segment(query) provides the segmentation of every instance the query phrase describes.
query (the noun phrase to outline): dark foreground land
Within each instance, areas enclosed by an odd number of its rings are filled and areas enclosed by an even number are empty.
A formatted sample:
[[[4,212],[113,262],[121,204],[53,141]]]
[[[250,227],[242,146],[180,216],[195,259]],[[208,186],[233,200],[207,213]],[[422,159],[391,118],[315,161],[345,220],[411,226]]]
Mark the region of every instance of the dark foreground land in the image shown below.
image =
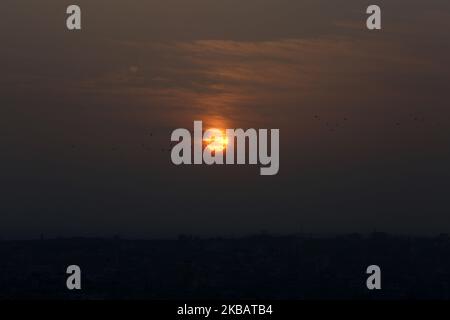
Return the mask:
[[[427,238],[397,237],[377,233],[369,236],[352,235],[323,238],[300,236],[277,237],[264,235],[235,239],[199,239],[184,237],[174,240],[83,239],[82,238],[26,241],[0,241],[0,299],[192,299],[349,299],[353,298],[372,299],[402,299],[409,298],[450,299],[450,239],[445,235]],[[66,267],[73,264],[80,265],[82,272],[82,291],[70,291],[66,289]],[[373,264],[380,265],[382,273],[382,290],[377,292],[366,290],[366,268]]]

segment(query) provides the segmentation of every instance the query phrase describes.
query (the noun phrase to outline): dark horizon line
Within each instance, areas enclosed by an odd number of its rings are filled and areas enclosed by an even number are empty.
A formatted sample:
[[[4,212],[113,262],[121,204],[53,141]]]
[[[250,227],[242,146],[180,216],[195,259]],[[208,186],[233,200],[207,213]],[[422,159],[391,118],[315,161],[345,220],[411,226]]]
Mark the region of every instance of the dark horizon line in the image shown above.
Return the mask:
[[[293,238],[326,239],[332,238],[351,237],[364,239],[397,237],[398,238],[410,238],[433,239],[437,238],[446,239],[450,239],[450,234],[445,232],[430,234],[420,234],[392,233],[381,231],[374,231],[372,232],[358,232],[336,233],[313,233],[303,232],[284,234],[280,234],[265,232],[246,234],[248,235],[228,236],[221,235],[213,236],[204,236],[192,234],[180,234],[175,236],[159,237],[124,237],[119,234],[108,236],[65,236],[47,237],[43,234],[36,238],[10,238],[0,237],[0,242],[16,242],[47,241],[70,240],[95,240],[146,241],[177,241],[184,240],[188,241],[227,240],[240,240],[260,238],[274,238],[272,239]]]

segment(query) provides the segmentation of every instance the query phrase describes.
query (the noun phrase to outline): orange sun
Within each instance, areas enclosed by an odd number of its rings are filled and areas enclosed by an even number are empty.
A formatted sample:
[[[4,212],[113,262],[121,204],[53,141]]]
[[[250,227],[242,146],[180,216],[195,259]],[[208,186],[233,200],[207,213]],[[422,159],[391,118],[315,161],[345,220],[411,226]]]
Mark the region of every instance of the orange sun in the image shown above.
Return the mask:
[[[222,152],[227,147],[228,143],[228,139],[224,131],[220,129],[213,128],[207,130],[207,138],[202,139],[207,146],[205,147],[211,151],[218,152]]]

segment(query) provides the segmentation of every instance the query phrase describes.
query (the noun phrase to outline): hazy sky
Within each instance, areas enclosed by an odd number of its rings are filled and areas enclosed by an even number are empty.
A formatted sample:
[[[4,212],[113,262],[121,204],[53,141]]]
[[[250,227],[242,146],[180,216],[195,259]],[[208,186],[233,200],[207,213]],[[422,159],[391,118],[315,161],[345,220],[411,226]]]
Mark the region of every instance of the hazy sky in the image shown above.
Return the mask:
[[[414,1],[376,1],[382,9],[383,31],[370,32],[365,27],[367,1],[295,0],[182,0],[76,1],[82,8],[82,32],[68,32],[65,27],[65,10],[71,1],[42,1],[3,0],[1,5],[0,32],[0,165],[0,237],[33,237],[42,232],[50,236],[91,235],[164,236],[182,233],[235,235],[266,230],[273,232],[364,232],[376,230],[407,233],[450,232],[450,105],[447,99],[450,87],[450,2],[446,0]],[[279,128],[281,136],[280,173],[273,177],[260,177],[258,167],[174,167],[168,150],[171,131],[179,127],[192,128],[193,120],[203,120],[207,125],[225,128]]]

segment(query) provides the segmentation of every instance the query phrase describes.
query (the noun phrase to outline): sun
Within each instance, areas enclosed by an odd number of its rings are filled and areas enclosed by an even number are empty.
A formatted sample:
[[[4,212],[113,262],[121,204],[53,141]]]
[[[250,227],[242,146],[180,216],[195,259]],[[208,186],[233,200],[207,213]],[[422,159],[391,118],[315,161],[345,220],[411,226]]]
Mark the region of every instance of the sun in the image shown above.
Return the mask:
[[[228,144],[228,139],[224,131],[224,130],[219,129],[215,128],[211,128],[206,131],[206,137],[202,141],[206,144],[206,148],[210,150],[211,151],[217,152],[221,152],[225,150]]]

